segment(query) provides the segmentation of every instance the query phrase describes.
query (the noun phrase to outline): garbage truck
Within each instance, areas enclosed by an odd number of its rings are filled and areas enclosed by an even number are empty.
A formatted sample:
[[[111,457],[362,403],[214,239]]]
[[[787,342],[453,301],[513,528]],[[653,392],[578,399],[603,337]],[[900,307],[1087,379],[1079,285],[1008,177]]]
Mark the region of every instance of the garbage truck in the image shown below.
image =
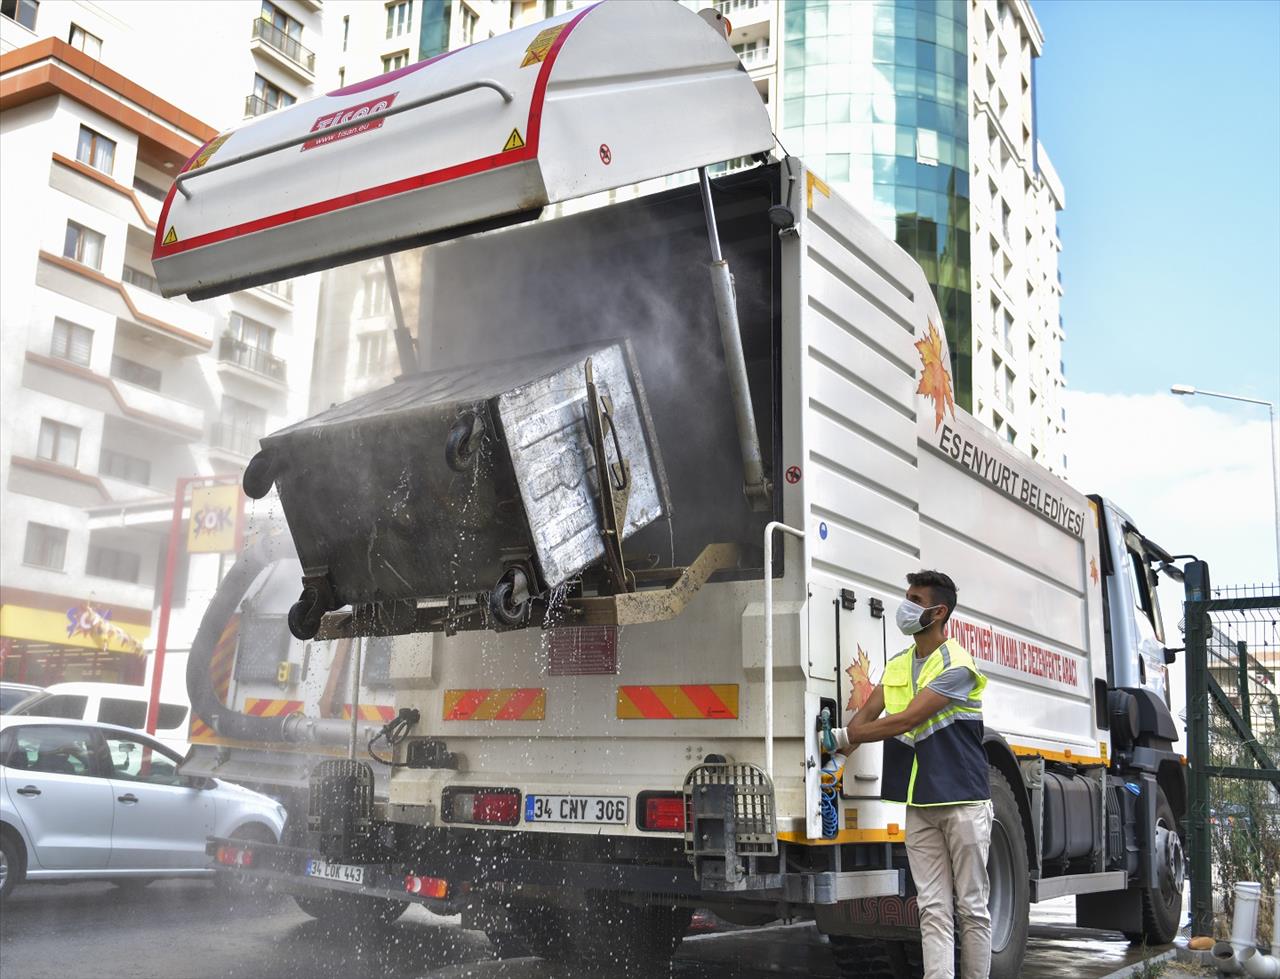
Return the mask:
[[[956,403],[954,360],[938,305],[919,266],[798,158],[777,154],[766,111],[714,12],[700,15],[666,0],[606,0],[281,110],[217,136],[185,165],[165,203],[152,258],[163,293],[198,298],[393,253],[415,257],[415,323],[393,287],[400,374],[390,383],[266,437],[242,476],[246,493],[282,519],[273,531],[264,518],[207,609],[187,666],[193,711],[201,726],[183,770],[242,781],[285,799],[291,815],[282,844],[211,838],[208,849],[225,871],[274,881],[317,918],[358,923],[389,921],[414,902],[484,930],[500,953],[654,970],[673,955],[698,907],[746,927],[789,918],[815,921],[847,976],[918,974],[919,918],[905,851],[904,807],[881,799],[883,752],[865,745],[837,766],[823,750],[821,719],[845,725],[906,641],[890,628],[909,571],[936,566],[960,585],[949,630],[986,672],[985,738],[994,808],[990,869],[995,977],[1019,975],[1032,903],[1074,894],[1078,923],[1161,944],[1175,936],[1182,900],[1187,782],[1169,704],[1169,662],[1155,579],[1187,572],[1112,501],[1083,493],[997,439]],[[254,641],[267,623],[293,637],[268,670]],[[237,658],[259,663],[240,683],[226,680]]]

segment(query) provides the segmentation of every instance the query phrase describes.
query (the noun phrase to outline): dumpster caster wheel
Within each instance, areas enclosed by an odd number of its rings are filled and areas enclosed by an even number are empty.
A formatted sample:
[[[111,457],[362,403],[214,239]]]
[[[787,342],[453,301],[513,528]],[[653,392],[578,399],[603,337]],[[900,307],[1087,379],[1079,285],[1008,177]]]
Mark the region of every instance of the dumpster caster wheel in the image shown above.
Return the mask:
[[[290,609],[288,615],[288,625],[291,633],[297,638],[304,641],[313,639],[320,629],[321,622],[326,610],[318,595],[309,589],[304,591],[301,597]]]
[[[255,500],[263,498],[269,493],[276,478],[276,470],[274,454],[264,449],[255,454],[246,467],[242,480],[242,485],[247,496]]]
[[[492,615],[502,624],[513,627],[521,626],[527,621],[530,601],[527,575],[518,568],[511,568],[499,580],[490,595],[489,605]]]

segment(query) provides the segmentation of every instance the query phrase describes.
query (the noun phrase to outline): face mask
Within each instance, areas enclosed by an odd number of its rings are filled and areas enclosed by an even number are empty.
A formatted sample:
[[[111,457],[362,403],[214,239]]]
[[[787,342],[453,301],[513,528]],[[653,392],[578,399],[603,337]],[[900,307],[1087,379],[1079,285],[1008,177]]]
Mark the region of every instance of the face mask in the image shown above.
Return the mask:
[[[928,610],[909,600],[903,600],[898,607],[896,615],[896,622],[901,632],[907,635],[914,635],[927,627],[923,617]]]

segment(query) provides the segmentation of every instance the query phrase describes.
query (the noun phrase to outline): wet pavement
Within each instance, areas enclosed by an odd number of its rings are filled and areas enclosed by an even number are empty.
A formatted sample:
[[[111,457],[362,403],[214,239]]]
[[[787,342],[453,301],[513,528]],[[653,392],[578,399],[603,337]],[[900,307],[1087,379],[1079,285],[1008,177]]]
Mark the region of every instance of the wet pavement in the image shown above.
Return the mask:
[[[397,979],[588,979],[588,974],[531,958],[497,961],[483,933],[463,930],[457,918],[441,918],[415,907],[386,930],[355,933],[322,925],[303,914],[288,897],[233,901],[208,881],[163,881],[135,893],[102,882],[20,887],[0,913],[0,973],[7,979],[150,977],[182,979],[316,979],[322,977]],[[672,979],[756,979],[791,975],[828,979],[837,975],[827,948],[811,924],[801,923],[687,937],[672,967]],[[1074,909],[1070,898],[1035,907],[1023,975],[1028,979],[1098,979],[1143,957],[1116,933],[1084,931],[1071,927]],[[590,979],[607,979],[592,971]]]

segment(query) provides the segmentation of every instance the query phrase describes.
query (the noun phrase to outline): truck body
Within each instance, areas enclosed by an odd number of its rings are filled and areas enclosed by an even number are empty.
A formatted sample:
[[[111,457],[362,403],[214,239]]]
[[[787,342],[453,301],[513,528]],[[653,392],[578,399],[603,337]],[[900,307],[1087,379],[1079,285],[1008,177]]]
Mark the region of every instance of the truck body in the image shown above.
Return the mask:
[[[334,126],[330,105],[295,107],[229,135],[224,168],[190,184],[192,210],[171,194],[174,224],[195,223],[197,246],[168,256],[157,234],[156,269],[166,290],[200,294],[432,241],[420,254],[418,319],[404,369],[433,376],[627,342],[651,420],[653,450],[668,484],[662,519],[626,531],[601,487],[628,461],[595,414],[605,402],[586,377],[557,390],[582,425],[563,470],[585,480],[605,555],[548,589],[535,551],[468,555],[415,531],[424,560],[506,570],[489,591],[389,590],[384,598],[357,580],[323,523],[387,527],[395,480],[436,488],[415,504],[463,510],[490,469],[451,483],[433,482],[449,458],[372,412],[313,422],[306,453],[280,456],[274,435],[245,478],[251,496],[276,486],[303,562],[282,561],[266,542],[214,599],[189,664],[193,708],[203,726],[184,769],[271,788],[291,805],[285,847],[209,845],[225,864],[298,890],[314,914],[389,916],[410,899],[463,914],[499,946],[562,958],[609,954],[635,963],[669,956],[697,906],[744,924],[813,916],[851,976],[918,968],[918,918],[905,857],[905,808],[880,799],[881,747],[863,745],[837,768],[821,748],[819,716],[846,723],[906,641],[892,624],[908,572],[935,566],[957,579],[960,601],[949,628],[989,678],[984,708],[996,819],[991,858],[995,977],[1019,974],[1030,902],[1076,893],[1079,922],[1167,942],[1180,910],[1185,778],[1170,714],[1155,576],[1171,559],[1108,500],[1087,496],[1001,443],[955,403],[944,323],[921,268],[797,159],[788,157],[550,220],[521,223],[548,203],[770,149],[753,91],[716,22],[670,4],[604,3],[419,66],[416,81],[440,92],[479,78],[513,95],[481,123],[433,101],[340,139],[254,157],[254,150]],[[450,143],[509,128],[508,109],[523,111],[523,84],[546,121],[542,143],[518,161],[407,185],[397,209],[372,212],[380,197],[255,223],[255,200],[297,172],[291,204],[324,181],[396,179],[397,141],[416,139],[449,164]],[[274,699],[266,672],[224,685],[204,675],[233,616],[283,627],[288,589],[304,584]],[[360,465],[364,481],[339,486],[340,427],[358,416],[387,459]],[[337,100],[389,96],[406,78],[395,72]],[[752,489],[744,403],[769,485]],[[718,261],[732,271],[731,311],[712,288]],[[238,233],[203,232],[237,208]],[[367,541],[369,567],[386,555],[378,531]],[[511,431],[498,424],[485,444],[498,454]]]

